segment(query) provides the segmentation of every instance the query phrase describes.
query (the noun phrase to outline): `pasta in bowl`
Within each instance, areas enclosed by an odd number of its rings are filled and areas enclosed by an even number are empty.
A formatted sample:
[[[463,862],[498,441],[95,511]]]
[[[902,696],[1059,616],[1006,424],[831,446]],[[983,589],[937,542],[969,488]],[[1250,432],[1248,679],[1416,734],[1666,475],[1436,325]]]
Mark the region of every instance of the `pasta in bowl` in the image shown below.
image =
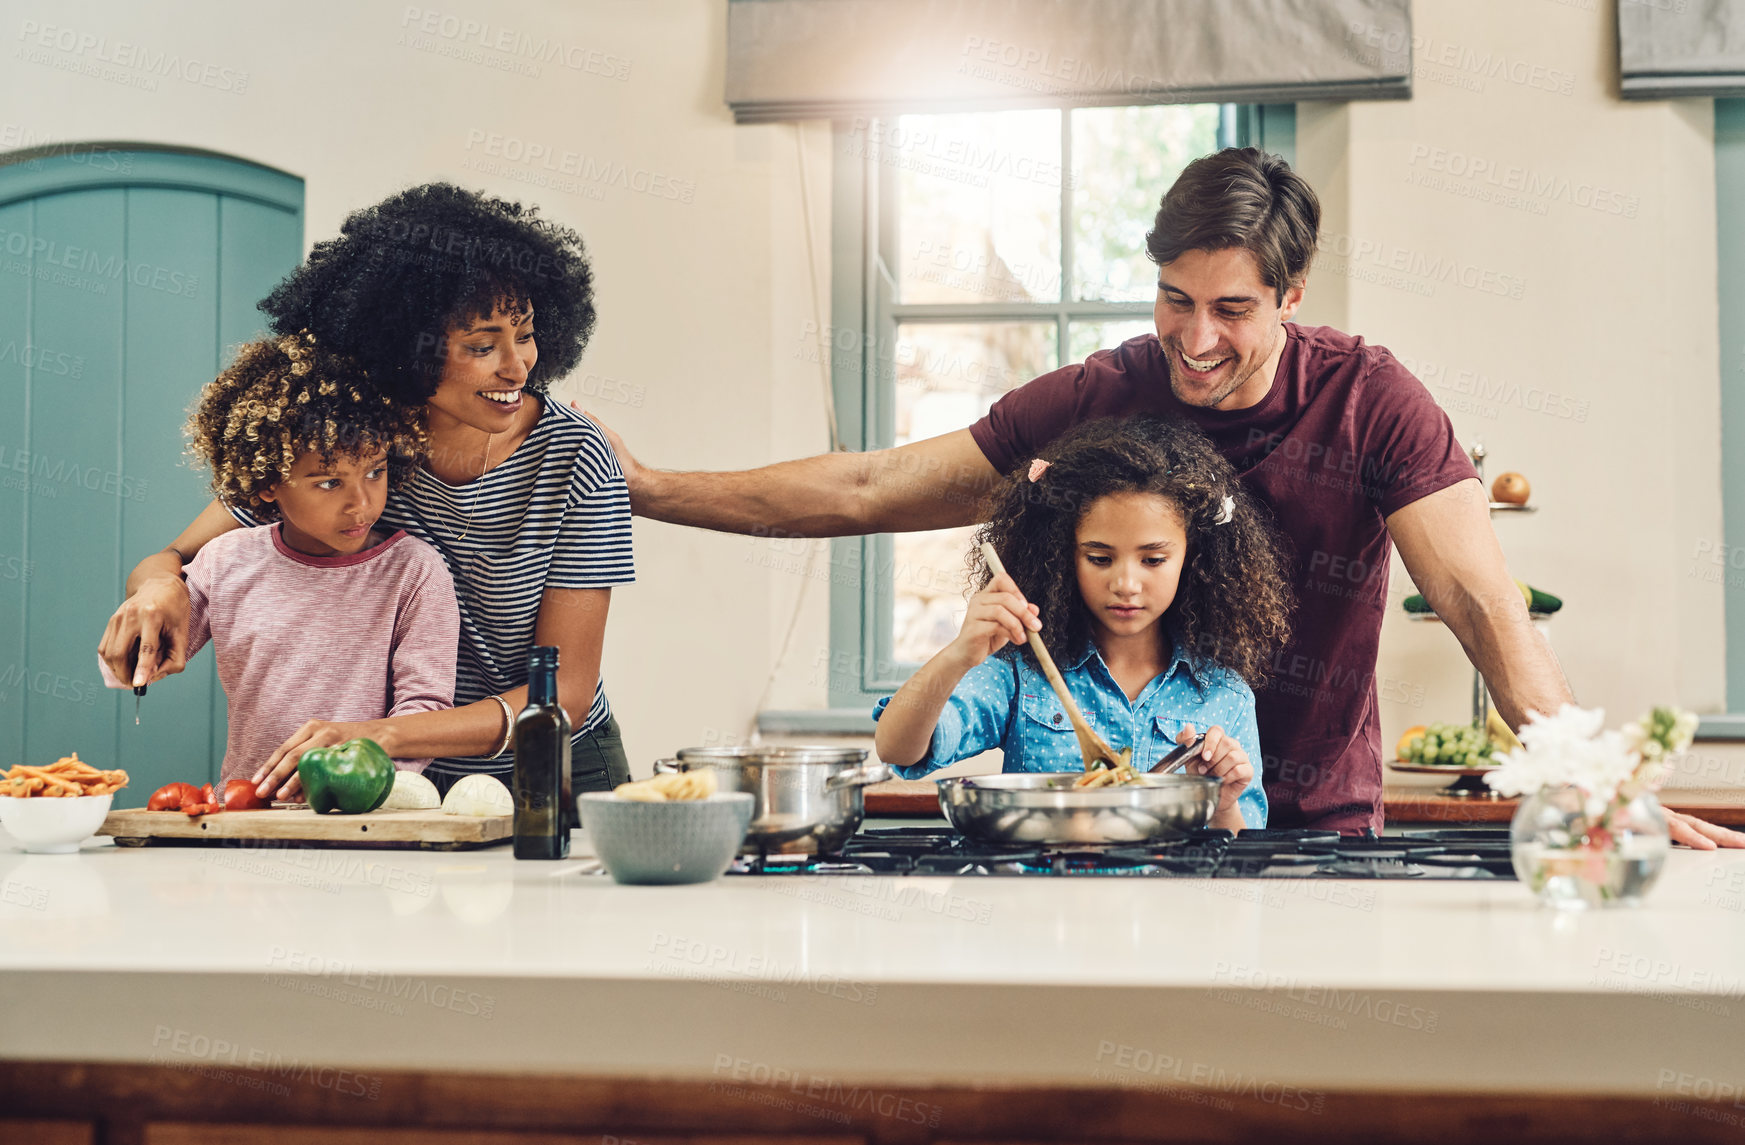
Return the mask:
[[[755,801],[751,793],[719,792],[712,769],[695,772],[660,774],[649,780],[623,784],[611,792],[584,793],[576,799],[582,823],[596,856],[616,881],[626,884],[685,884],[709,881],[723,874],[742,844],[750,825]]]

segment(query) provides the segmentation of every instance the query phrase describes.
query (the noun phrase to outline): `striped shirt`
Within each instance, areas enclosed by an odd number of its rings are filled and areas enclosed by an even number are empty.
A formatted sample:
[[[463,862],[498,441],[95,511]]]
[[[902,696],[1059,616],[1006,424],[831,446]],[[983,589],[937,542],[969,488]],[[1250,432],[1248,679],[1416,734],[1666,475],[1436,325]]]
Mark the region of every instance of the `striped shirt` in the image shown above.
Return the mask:
[[[611,447],[597,427],[569,406],[540,394],[541,414],[530,434],[509,458],[476,480],[455,487],[420,466],[388,499],[380,524],[405,530],[440,551],[453,578],[461,619],[454,705],[463,706],[527,683],[527,661],[544,589],[606,589],[634,582],[630,507],[626,482]],[[513,765],[507,755],[496,760],[473,757],[435,759],[427,770],[434,777],[485,772],[507,780]],[[575,720],[573,743],[605,724],[611,713],[601,679],[586,718]],[[246,511],[230,509],[245,526],[260,523]]]

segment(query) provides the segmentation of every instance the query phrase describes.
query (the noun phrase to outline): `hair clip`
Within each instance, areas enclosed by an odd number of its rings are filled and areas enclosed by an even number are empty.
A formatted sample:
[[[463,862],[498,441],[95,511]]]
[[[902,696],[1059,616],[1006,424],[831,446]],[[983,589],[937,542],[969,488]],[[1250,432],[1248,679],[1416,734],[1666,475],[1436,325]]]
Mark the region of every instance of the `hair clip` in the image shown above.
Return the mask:
[[[1228,523],[1233,519],[1235,504],[1233,496],[1227,494],[1222,500],[1220,511],[1214,521],[1214,525],[1223,525]]]
[[[1033,483],[1039,480],[1048,468],[1050,463],[1042,459],[1034,459],[1031,463],[1028,472],[1028,480]]]

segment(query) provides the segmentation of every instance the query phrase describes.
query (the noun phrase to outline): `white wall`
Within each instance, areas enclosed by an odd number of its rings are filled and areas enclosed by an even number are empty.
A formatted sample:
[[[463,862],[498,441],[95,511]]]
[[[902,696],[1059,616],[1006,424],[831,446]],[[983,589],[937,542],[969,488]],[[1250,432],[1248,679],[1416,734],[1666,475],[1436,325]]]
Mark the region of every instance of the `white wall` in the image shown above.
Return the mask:
[[[1299,118],[1299,165],[1327,199],[1327,233],[1302,320],[1335,324],[1391,348],[1431,386],[1464,441],[1483,440],[1489,475],[1516,469],[1529,477],[1538,514],[1497,518],[1496,526],[1515,575],[1566,599],[1566,610],[1545,627],[1579,698],[1621,721],[1657,702],[1675,701],[1706,712],[1724,707],[1724,637],[1721,587],[1687,575],[1697,541],[1720,539],[1718,350],[1712,102],[1701,100],[1624,103],[1617,98],[1614,6],[1603,2],[1415,0],[1415,88],[1410,102],[1303,106]],[[1382,707],[1386,744],[1411,724],[1462,718],[1470,711],[1471,674],[1450,634],[1439,626],[1408,623],[1396,608],[1385,625],[1379,675],[1398,699]],[[1437,278],[1435,260],[1458,263],[1479,288]],[[1412,590],[1396,557],[1393,601]]]
[[[7,61],[0,69],[0,151],[48,141],[116,140],[201,147],[280,167],[306,180],[306,241],[332,236],[346,213],[411,184],[441,178],[538,203],[548,216],[579,229],[589,244],[598,281],[599,330],[580,368],[556,392],[581,400],[655,465],[736,468],[827,449],[818,367],[793,355],[819,311],[810,300],[814,278],[828,314],[829,142],[822,128],[735,127],[722,100],[726,17],[723,0],[604,0],[415,6],[458,18],[423,34],[408,5],[331,0],[270,7],[191,0],[170,14],[122,0],[53,4],[23,0],[0,23]],[[636,769],[677,748],[745,733],[792,613],[801,578],[767,572],[752,541],[636,520],[637,585],[615,593],[606,649],[605,676]],[[778,687],[771,699],[786,706],[823,704],[823,688],[809,684],[827,594],[815,584],[807,599],[816,632],[795,639],[796,683]],[[482,38],[558,42],[564,54],[525,76],[500,65],[531,62],[462,39],[457,19],[488,20]],[[108,56],[135,49],[215,66],[210,84],[167,76],[151,91],[132,85],[150,74]],[[817,269],[808,275],[797,140],[805,138]],[[680,200],[589,177],[582,156],[643,186],[675,187]],[[543,146],[558,170],[510,158]],[[576,153],[567,179],[562,155]]]
[[[1711,711],[1722,704],[1724,659],[1721,589],[1685,574],[1696,542],[1720,537],[1712,115],[1706,101],[1623,103],[1616,98],[1612,4],[1603,0],[1416,0],[1417,77],[1412,101],[1301,108],[1298,161],[1325,198],[1328,237],[1303,320],[1330,322],[1390,347],[1426,377],[1464,438],[1483,437],[1493,473],[1516,468],[1532,479],[1538,515],[1498,523],[1514,571],[1569,602],[1549,631],[1580,698],[1623,717],[1664,699]],[[49,140],[147,141],[213,149],[281,167],[306,179],[308,240],[330,236],[346,213],[407,184],[441,177],[534,201],[588,238],[599,278],[600,326],[588,356],[558,393],[581,398],[651,463],[680,468],[745,467],[826,448],[820,367],[806,357],[808,322],[828,322],[829,142],[823,127],[735,127],[722,101],[724,0],[594,0],[578,5],[527,0],[441,15],[489,20],[484,36],[552,37],[578,67],[546,60],[535,77],[504,70],[515,58],[418,25],[405,4],[309,3],[263,11],[194,0],[167,18],[121,0],[23,1],[0,27],[10,46],[0,80],[0,149]],[[637,770],[673,748],[746,735],[756,707],[821,707],[828,584],[780,569],[768,544],[636,521],[638,584],[617,594],[607,643],[606,676]],[[1413,723],[1465,717],[1471,676],[1449,634],[1393,615],[1385,628],[1380,674],[1406,700],[1383,706],[1388,740]],[[490,155],[492,134],[676,181],[689,203]],[[136,66],[83,75],[123,42],[222,68],[209,83],[162,77],[153,92],[117,80],[143,75]],[[1467,173],[1477,161],[1501,178],[1550,182],[1502,204],[1473,197],[1498,188]],[[107,46],[15,54],[50,25]],[[1477,290],[1426,273],[1440,258],[1483,278]],[[813,240],[809,272],[800,175],[803,139]],[[800,604],[785,660],[775,662]],[[1396,567],[1395,600],[1409,589]]]

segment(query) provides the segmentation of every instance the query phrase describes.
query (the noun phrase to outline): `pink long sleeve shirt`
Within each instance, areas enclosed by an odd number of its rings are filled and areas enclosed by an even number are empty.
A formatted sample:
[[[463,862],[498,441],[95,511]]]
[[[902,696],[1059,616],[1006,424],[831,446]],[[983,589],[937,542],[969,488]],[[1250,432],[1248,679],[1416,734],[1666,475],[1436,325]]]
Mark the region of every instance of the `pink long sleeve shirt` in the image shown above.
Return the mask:
[[[228,737],[222,779],[249,778],[306,720],[359,721],[452,707],[459,634],[459,614],[452,579],[440,554],[431,546],[399,530],[378,545],[352,556],[313,557],[288,548],[276,526],[226,532],[205,545],[186,569],[190,599],[189,658],[211,640],[228,706]],[[429,759],[395,761],[401,769],[423,770]],[[109,686],[127,686],[107,674]]]

